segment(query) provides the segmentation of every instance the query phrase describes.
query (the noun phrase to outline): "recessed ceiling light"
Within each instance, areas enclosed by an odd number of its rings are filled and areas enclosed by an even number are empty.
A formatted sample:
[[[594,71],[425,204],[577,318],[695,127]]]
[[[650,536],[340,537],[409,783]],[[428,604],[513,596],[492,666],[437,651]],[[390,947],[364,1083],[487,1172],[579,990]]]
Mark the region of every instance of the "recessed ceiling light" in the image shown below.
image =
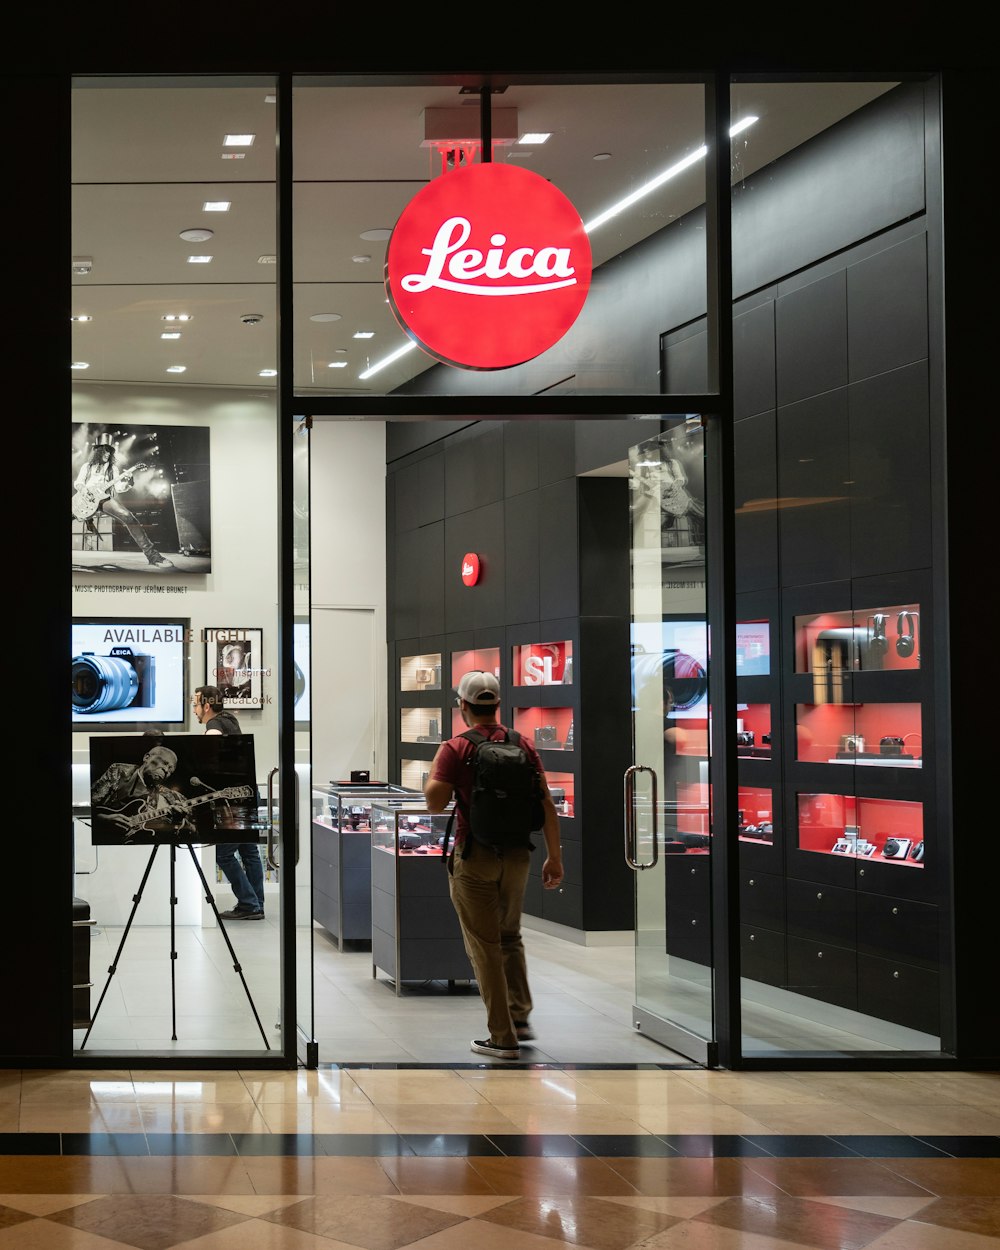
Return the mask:
[[[202,211],[209,212],[228,212],[231,206],[231,201],[207,201],[203,203]]]
[[[252,145],[256,135],[252,133],[233,133],[224,135],[224,146],[229,147],[248,147]]]
[[[89,368],[89,362],[73,362],[70,367],[74,370],[83,370]]]
[[[347,361],[333,361],[328,364],[328,368],[347,368]]]
[[[190,228],[180,232],[179,237],[183,240],[190,242],[203,242],[213,237],[214,231],[207,228]]]
[[[339,354],[347,354],[347,349],[342,347],[338,348],[335,348],[334,351]]]
[[[551,132],[528,132],[520,137],[519,143],[524,144],[544,144],[551,136]]]
[[[352,256],[353,263],[360,264],[369,263],[372,259],[371,255],[362,254]]]
[[[266,369],[259,370],[259,376],[264,377],[272,377],[277,376],[277,369]]]
[[[366,241],[383,241],[389,239],[392,233],[391,229],[385,228],[377,228],[368,230],[362,232],[359,237]]]
[[[166,368],[166,372],[175,373],[181,373],[186,371],[186,366],[180,365],[174,365]]]
[[[71,321],[80,323],[91,322],[94,318],[90,315],[82,314],[80,315],[71,316]]]
[[[241,152],[223,152],[221,155],[221,159],[234,160],[240,160],[245,158],[245,153]]]
[[[275,104],[277,101],[277,96],[273,94],[269,94],[264,96],[264,104]]]
[[[189,314],[164,314],[161,319],[170,322],[188,322],[193,319],[193,316]]]
[[[608,152],[601,152],[596,154],[591,158],[595,161],[602,161],[607,160],[612,158],[612,154]]]
[[[342,319],[340,314],[332,313],[320,313],[309,316],[311,321],[323,323],[340,321]]]
[[[375,332],[370,330],[359,330],[354,333],[353,337],[356,339],[369,339],[373,337]]]
[[[197,264],[205,264],[210,263],[213,259],[213,255],[190,255],[187,259],[188,263]]]
[[[266,254],[258,257],[257,262],[259,264],[275,264],[277,260],[276,254]]]
[[[166,331],[161,333],[160,338],[164,340],[178,340],[181,336],[181,332],[177,331]]]

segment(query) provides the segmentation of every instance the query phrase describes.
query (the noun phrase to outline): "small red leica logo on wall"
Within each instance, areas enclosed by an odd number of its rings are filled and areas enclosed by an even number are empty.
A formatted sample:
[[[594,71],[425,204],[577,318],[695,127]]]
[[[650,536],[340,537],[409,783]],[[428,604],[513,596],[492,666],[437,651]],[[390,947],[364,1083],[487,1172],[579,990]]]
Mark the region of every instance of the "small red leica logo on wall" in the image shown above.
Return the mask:
[[[462,559],[462,566],[461,570],[462,580],[465,585],[470,586],[475,585],[479,579],[481,568],[480,560],[478,555],[474,553],[466,553]]]
[[[576,321],[589,291],[592,263],[590,244],[580,218],[570,200],[545,179],[519,167],[491,163],[469,166],[436,178],[414,197],[395,226],[387,249],[385,283],[389,301],[404,330],[437,359],[458,367],[486,370],[507,368],[532,359],[556,343]]]

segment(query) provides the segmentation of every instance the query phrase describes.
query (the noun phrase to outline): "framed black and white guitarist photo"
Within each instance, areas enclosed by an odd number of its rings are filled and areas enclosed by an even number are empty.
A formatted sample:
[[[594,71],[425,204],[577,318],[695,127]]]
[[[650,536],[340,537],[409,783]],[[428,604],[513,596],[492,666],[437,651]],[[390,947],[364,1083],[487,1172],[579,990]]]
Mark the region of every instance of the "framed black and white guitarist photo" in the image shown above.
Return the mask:
[[[258,796],[253,735],[134,734],[91,738],[90,747],[91,838],[94,845],[150,845],[158,843],[205,844],[248,840],[243,831],[255,830],[258,822]]]
[[[74,573],[102,574],[116,572],[161,576],[212,572],[209,430],[206,426],[171,424],[144,425],[110,422],[75,422],[72,427],[72,486],[70,500]]]

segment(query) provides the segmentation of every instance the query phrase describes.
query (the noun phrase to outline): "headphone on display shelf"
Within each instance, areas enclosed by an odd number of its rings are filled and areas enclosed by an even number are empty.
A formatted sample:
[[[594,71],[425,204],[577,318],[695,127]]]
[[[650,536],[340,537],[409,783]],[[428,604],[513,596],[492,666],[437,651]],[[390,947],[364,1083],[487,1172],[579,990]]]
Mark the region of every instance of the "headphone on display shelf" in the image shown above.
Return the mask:
[[[904,610],[899,613],[897,620],[897,628],[896,651],[899,656],[905,658],[910,656],[914,653],[916,646],[916,613]]]
[[[887,618],[885,613],[879,612],[869,618],[869,639],[868,644],[871,649],[879,654],[884,654],[888,648],[887,625]]]

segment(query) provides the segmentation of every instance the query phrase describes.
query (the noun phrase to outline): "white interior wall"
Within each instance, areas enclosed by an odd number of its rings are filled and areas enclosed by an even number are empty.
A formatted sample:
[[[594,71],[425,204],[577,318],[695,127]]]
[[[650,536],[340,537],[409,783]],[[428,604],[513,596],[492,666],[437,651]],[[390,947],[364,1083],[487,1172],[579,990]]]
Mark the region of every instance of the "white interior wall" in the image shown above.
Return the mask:
[[[374,687],[372,692],[375,733],[374,776],[385,780],[388,766],[386,607],[386,486],[385,423],[376,421],[352,422],[316,420],[310,436],[311,485],[310,498],[312,603],[314,609],[358,609],[372,611],[375,642]],[[313,755],[318,781],[332,775],[322,765],[332,755],[332,744],[325,739],[324,717],[316,717],[317,701],[337,700],[338,688],[324,671],[323,656],[314,650],[312,660],[314,724]],[[359,711],[348,703],[334,709],[335,717],[355,717]]]
[[[142,585],[154,588],[138,596],[124,596],[114,588],[137,583],[135,577],[125,573],[73,573],[73,615],[155,617],[160,611],[189,617],[195,638],[188,655],[187,692],[206,682],[205,646],[198,641],[204,628],[259,627],[263,632],[262,666],[273,671],[263,678],[264,707],[240,710],[241,726],[254,736],[258,780],[277,763],[277,533],[278,505],[276,402],[275,393],[172,386],[81,385],[74,388],[73,421],[147,425],[207,425],[210,430],[212,572],[195,575],[173,573],[142,575]],[[87,826],[73,822],[76,853],[74,893],[86,898],[98,923],[114,925],[126,922],[145,862],[141,847],[92,847]],[[177,857],[177,924],[198,924],[212,919],[190,858],[183,854]],[[134,924],[169,924],[169,858],[157,856]],[[74,803],[89,801],[89,734],[73,733]],[[214,852],[209,848],[201,852],[203,868],[211,882],[215,877]],[[189,710],[187,725],[172,732],[203,732]]]

